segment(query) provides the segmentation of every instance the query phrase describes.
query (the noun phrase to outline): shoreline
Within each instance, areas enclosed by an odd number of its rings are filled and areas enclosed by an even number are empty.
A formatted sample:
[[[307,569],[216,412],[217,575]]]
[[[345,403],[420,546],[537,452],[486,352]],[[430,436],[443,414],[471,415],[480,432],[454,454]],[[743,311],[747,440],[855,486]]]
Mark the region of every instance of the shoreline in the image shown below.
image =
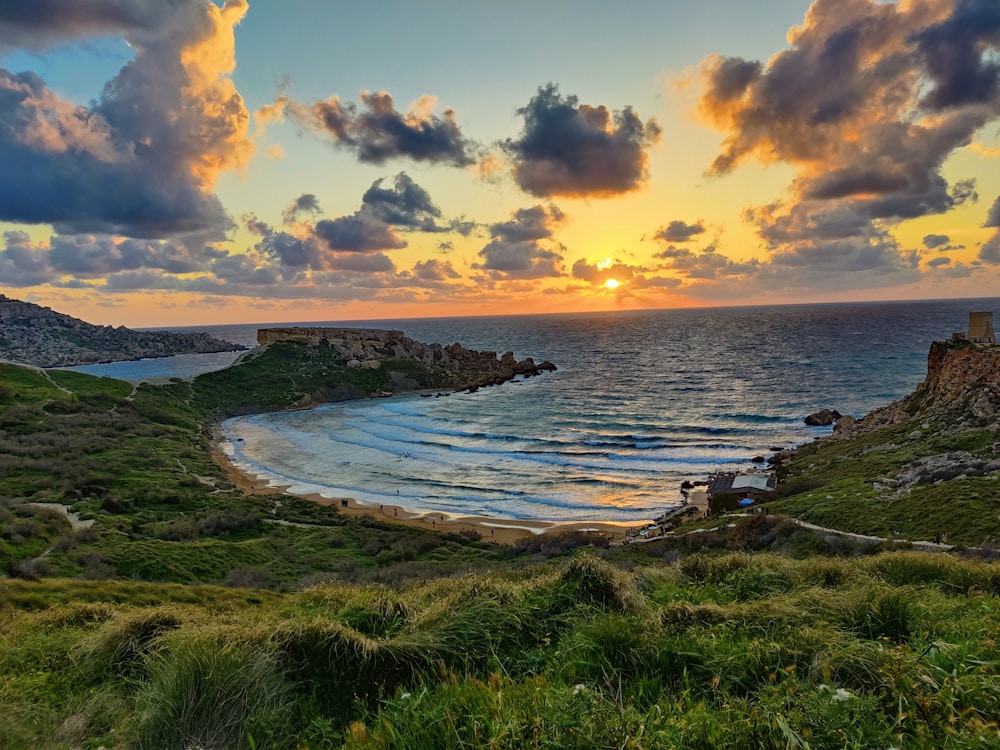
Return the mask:
[[[548,521],[508,519],[476,515],[451,515],[437,511],[413,511],[397,505],[382,504],[376,507],[349,497],[327,497],[317,492],[303,493],[289,492],[290,485],[273,484],[273,480],[247,472],[238,467],[224,448],[226,441],[217,425],[212,431],[211,456],[229,480],[243,493],[255,495],[291,495],[327,507],[334,507],[338,513],[355,518],[368,517],[413,528],[444,533],[479,533],[481,541],[512,544],[522,539],[548,534],[556,534],[569,531],[598,532],[611,538],[612,543],[624,542],[627,530],[646,524],[585,521]]]

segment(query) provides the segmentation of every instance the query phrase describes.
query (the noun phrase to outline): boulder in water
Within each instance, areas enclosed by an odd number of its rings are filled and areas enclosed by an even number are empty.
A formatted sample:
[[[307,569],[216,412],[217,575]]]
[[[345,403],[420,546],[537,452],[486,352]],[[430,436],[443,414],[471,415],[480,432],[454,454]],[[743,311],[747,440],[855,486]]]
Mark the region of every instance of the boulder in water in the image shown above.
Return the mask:
[[[824,409],[809,415],[804,420],[805,424],[811,426],[827,426],[833,424],[836,420],[841,418],[841,414],[835,410],[825,409]]]

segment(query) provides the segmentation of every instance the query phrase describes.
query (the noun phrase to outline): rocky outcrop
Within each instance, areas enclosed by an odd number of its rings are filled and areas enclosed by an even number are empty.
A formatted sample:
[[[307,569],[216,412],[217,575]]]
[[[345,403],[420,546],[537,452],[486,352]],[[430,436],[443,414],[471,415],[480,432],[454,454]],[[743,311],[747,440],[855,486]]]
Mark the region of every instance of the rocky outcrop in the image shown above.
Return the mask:
[[[837,410],[824,409],[809,415],[804,418],[804,423],[809,426],[827,426],[832,424],[842,416]]]
[[[0,359],[42,367],[55,367],[171,356],[176,354],[238,351],[246,347],[214,338],[203,332],[182,333],[163,331],[136,331],[123,327],[97,326],[38,305],[8,298],[0,294]]]
[[[944,342],[932,342],[929,353],[926,378],[910,395],[871,412],[862,419],[834,430],[834,437],[847,438],[891,425],[912,421],[918,423],[946,416],[950,424],[957,428],[984,427],[1000,431],[1000,345],[977,344],[969,341],[952,339]]]
[[[287,327],[259,329],[257,336],[258,343],[264,347],[282,343],[293,343],[312,347],[323,346],[331,349],[335,357],[340,359],[345,367],[353,369],[379,369],[385,362],[395,359],[410,359],[443,371],[445,381],[460,390],[476,390],[482,387],[501,384],[518,376],[529,377],[557,369],[555,365],[547,361],[537,365],[531,357],[518,361],[512,352],[507,352],[500,357],[494,352],[468,349],[457,343],[445,346],[418,342],[395,330],[356,328]],[[413,390],[417,383],[401,373],[391,373],[392,385],[399,390]]]

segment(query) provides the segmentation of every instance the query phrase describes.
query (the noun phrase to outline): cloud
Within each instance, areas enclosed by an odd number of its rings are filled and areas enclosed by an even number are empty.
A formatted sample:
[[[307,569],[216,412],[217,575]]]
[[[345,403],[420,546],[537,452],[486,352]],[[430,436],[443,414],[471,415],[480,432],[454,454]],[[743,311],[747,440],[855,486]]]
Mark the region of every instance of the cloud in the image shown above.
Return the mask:
[[[139,29],[150,31],[168,20],[175,11],[174,4],[163,0],[31,0],[31,2],[9,2],[0,4],[0,53],[6,49],[21,48],[37,51],[78,39],[122,33]]]
[[[802,25],[788,32],[790,47],[772,56],[765,65],[736,58],[710,57],[702,63],[700,112],[726,136],[708,173],[720,177],[748,159],[789,164],[796,170],[790,200],[747,210],[747,216],[773,254],[767,265],[796,268],[804,278],[809,267],[817,282],[831,272],[845,285],[852,273],[863,287],[871,282],[859,276],[877,269],[884,283],[914,281],[917,266],[914,254],[898,247],[887,232],[895,221],[942,213],[978,198],[973,180],[960,180],[951,185],[940,172],[948,155],[970,143],[975,132],[1000,116],[1000,92],[993,84],[1000,39],[993,25],[995,1],[885,3],[874,0],[815,0]],[[971,74],[976,81],[957,80]]]
[[[631,265],[610,259],[593,263],[581,258],[572,265],[572,276],[598,286],[603,285],[612,279],[620,283],[630,282],[642,278],[641,274],[646,270],[644,267]]]
[[[923,244],[928,249],[935,249],[950,243],[950,238],[948,235],[938,234],[928,234],[923,237]]]
[[[397,229],[427,232],[449,232],[450,226],[437,223],[442,211],[431,201],[430,194],[403,172],[395,176],[393,188],[382,188],[383,179],[376,180],[364,194],[361,208],[353,214],[333,219],[325,219],[315,223],[315,235],[326,243],[329,249],[353,252],[399,249],[407,246],[407,242],[397,235]]]
[[[363,110],[352,102],[343,102],[336,95],[308,106],[286,96],[278,97],[285,111],[305,129],[331,137],[335,144],[353,150],[361,162],[380,165],[391,159],[408,158],[415,161],[464,167],[474,163],[474,145],[464,138],[451,109],[445,109],[442,117],[433,113],[438,99],[426,94],[412,104],[407,114],[396,111],[392,96],[385,92],[362,92],[360,98]]]
[[[511,220],[494,224],[489,227],[492,240],[477,253],[484,261],[472,267],[487,271],[491,277],[498,279],[530,279],[563,275],[563,252],[565,248],[551,239],[555,229],[565,223],[566,217],[555,205],[544,206],[540,205],[516,211]]]
[[[992,265],[1000,264],[1000,230],[995,235],[982,245],[978,255],[978,259],[983,262]]]
[[[576,96],[563,97],[555,84],[549,83],[538,90],[527,106],[518,110],[525,123],[519,139],[505,141],[502,146],[512,160],[514,177],[521,188],[535,196],[611,196],[636,190],[644,184],[647,174],[647,148],[659,140],[662,130],[653,118],[644,124],[631,106],[613,113],[604,106],[580,105]]]
[[[126,271],[153,270],[171,274],[187,274],[207,271],[220,253],[205,235],[193,235],[169,241],[124,238],[101,235],[78,234],[72,235],[53,235],[46,244],[34,244],[27,233],[16,231],[4,233],[4,246],[0,251],[0,277],[11,286],[32,286],[47,283],[59,283],[63,277],[70,276],[76,281],[99,279]]]
[[[670,243],[677,242],[687,242],[701,234],[705,231],[704,223],[700,220],[693,224],[689,224],[681,220],[673,220],[667,226],[659,228],[653,238]]]
[[[224,231],[231,223],[213,190],[216,178],[222,171],[242,169],[254,151],[247,134],[249,116],[229,76],[235,64],[233,30],[248,8],[244,0],[229,0],[221,8],[206,0],[179,0],[175,3],[155,2],[145,11],[141,3],[46,0],[30,11],[4,9],[14,29],[29,29],[25,42],[41,47],[72,34],[122,30],[136,55],[106,84],[98,100],[84,108],[60,98],[35,73],[0,73],[0,220],[24,223],[51,223],[62,233],[110,233],[146,238],[158,238],[206,230]],[[92,23],[81,20],[93,9]]]
[[[1000,197],[999,195],[992,205],[987,215],[987,218],[983,226],[988,228],[991,227],[1000,228]]]
[[[988,228],[995,228],[997,230],[991,238],[981,245],[980,250],[977,258],[984,263],[992,265],[1000,264],[1000,197],[999,195],[989,210],[984,226]]]
[[[295,222],[301,214],[319,214],[321,211],[317,197],[311,193],[305,193],[296,198],[291,204],[282,211],[282,217],[283,223],[289,224]]]
[[[947,18],[920,31],[915,38],[929,77],[935,85],[922,100],[929,108],[943,110],[967,104],[994,104],[1000,95],[1000,65],[995,58],[984,54],[986,48],[1000,49],[1000,6],[993,0],[956,0],[954,10]]]
[[[419,261],[414,265],[413,274],[418,278],[427,281],[445,281],[449,279],[456,279],[460,278],[460,274],[454,269],[450,261],[443,261],[436,259],[430,259],[425,261]]]
[[[946,257],[942,256],[938,256],[928,261],[927,264],[930,267],[934,268],[939,267],[945,265],[950,265],[952,262],[951,258]]]

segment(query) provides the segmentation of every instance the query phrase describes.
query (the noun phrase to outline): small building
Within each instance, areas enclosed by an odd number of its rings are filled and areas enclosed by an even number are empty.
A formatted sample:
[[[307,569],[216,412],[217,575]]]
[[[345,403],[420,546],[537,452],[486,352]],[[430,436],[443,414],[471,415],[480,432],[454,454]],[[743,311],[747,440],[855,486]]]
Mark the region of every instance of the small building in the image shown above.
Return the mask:
[[[776,482],[773,474],[755,473],[736,473],[728,472],[714,475],[709,484],[707,491],[709,498],[722,494],[732,494],[759,500],[766,499],[775,488]]]
[[[994,326],[993,317],[993,312],[969,312],[969,327],[967,337],[968,340],[974,343],[997,344]]]

